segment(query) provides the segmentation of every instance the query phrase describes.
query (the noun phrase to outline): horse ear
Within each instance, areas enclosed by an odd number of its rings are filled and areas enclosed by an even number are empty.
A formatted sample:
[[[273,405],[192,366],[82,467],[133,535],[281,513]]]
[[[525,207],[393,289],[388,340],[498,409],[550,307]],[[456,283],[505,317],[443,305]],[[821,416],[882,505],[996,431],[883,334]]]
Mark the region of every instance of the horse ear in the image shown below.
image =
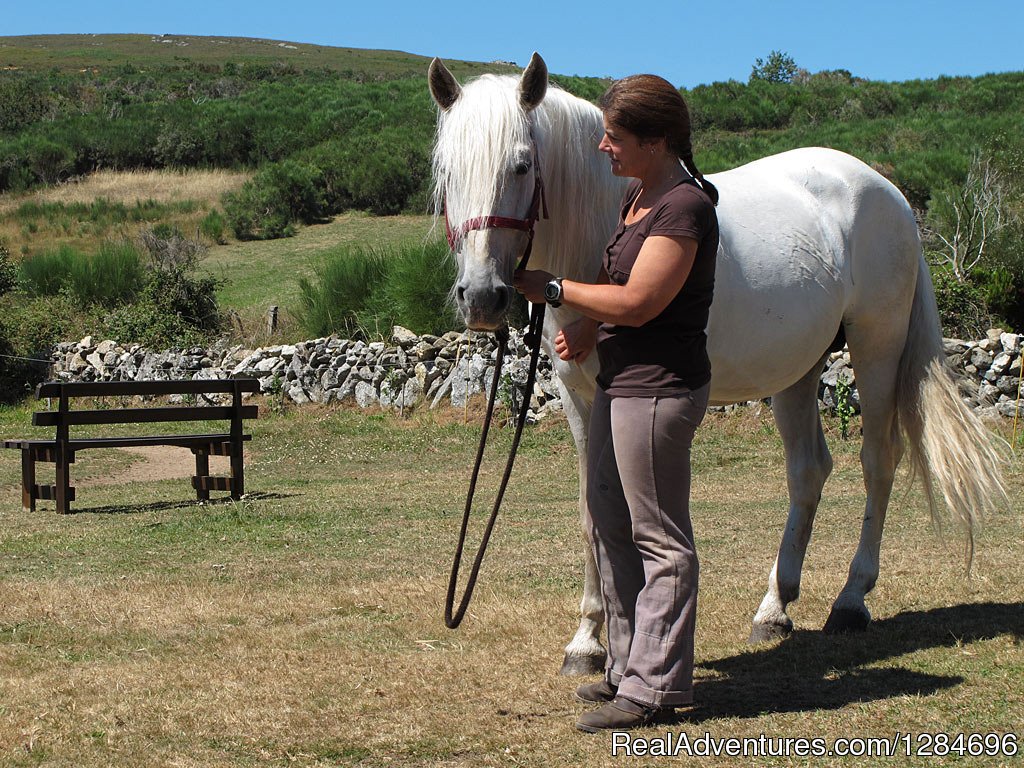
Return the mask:
[[[548,84],[548,69],[543,59],[538,53],[534,52],[528,65],[523,73],[519,87],[520,104],[526,112],[530,112],[538,106],[545,96]]]
[[[461,87],[457,81],[440,59],[435,57],[429,66],[428,75],[429,86],[432,97],[442,110],[447,111],[458,99],[461,94]]]

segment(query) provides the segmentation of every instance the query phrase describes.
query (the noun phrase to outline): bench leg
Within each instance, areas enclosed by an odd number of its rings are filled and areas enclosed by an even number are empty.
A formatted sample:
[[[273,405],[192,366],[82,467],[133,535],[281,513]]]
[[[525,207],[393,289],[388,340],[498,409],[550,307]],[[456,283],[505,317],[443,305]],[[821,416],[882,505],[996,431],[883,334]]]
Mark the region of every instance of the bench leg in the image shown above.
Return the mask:
[[[22,503],[23,509],[27,512],[34,512],[36,508],[35,479],[35,458],[30,448],[22,448],[21,454],[22,474]]]
[[[244,474],[242,445],[239,441],[239,443],[232,445],[230,461],[231,467],[231,498],[236,499],[240,499],[244,494]]]
[[[70,512],[70,488],[69,467],[70,463],[73,459],[73,455],[70,455],[58,446],[56,460],[56,472],[55,493],[56,511],[61,514],[66,514]]]
[[[195,455],[196,471],[197,478],[204,478],[209,477],[209,457],[207,452],[203,449],[192,449]],[[209,501],[209,489],[201,488],[196,488],[197,501]]]

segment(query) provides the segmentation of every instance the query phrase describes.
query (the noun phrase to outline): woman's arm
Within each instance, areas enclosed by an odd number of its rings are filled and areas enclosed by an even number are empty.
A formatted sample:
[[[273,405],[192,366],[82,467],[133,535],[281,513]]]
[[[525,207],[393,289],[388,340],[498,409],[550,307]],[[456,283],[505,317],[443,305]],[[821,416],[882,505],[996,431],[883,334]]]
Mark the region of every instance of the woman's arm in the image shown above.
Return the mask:
[[[625,285],[603,284],[589,284],[563,279],[563,304],[575,309],[593,320],[617,325],[638,326],[645,324],[662,312],[682,288],[692,267],[698,244],[694,238],[657,235],[647,238],[642,247]],[[517,271],[514,276],[514,286],[532,303],[543,303],[543,288],[554,276],[544,271]]]

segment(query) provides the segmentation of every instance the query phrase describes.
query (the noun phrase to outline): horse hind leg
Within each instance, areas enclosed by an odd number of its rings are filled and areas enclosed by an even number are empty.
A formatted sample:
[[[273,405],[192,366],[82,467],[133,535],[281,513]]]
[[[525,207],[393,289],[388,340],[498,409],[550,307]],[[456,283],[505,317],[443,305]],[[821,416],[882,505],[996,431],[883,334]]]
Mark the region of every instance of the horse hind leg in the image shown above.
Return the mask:
[[[874,587],[879,574],[880,548],[885,518],[898,464],[902,456],[903,446],[896,414],[896,376],[903,340],[898,341],[888,332],[868,339],[851,338],[851,347],[861,405],[862,439],[861,457],[866,495],[865,507],[859,544],[850,566],[847,581],[834,603],[823,629],[830,634],[864,630],[870,622],[871,616],[864,599]],[[858,350],[868,350],[862,359],[857,357]]]
[[[566,647],[560,674],[572,676],[588,675],[603,672],[605,668],[606,652],[599,639],[604,620],[600,581],[593,553],[587,536],[584,591],[580,606],[580,624],[574,637]]]
[[[827,359],[826,354],[807,374],[792,386],[774,396],[772,404],[773,412],[785,449],[788,491],[790,504],[787,522],[777,557],[769,576],[769,587],[754,618],[749,642],[756,643],[787,636],[792,630],[793,624],[787,613],[787,605],[798,598],[802,567],[823,487],[832,469],[832,460],[823,434],[817,400],[821,372]]]

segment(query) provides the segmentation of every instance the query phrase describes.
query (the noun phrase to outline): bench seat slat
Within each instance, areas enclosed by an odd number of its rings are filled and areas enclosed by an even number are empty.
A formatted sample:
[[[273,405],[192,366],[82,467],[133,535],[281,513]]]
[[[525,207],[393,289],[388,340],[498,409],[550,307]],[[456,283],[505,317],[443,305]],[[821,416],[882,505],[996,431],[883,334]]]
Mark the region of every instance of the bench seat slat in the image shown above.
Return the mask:
[[[171,407],[108,409],[69,411],[63,414],[57,411],[42,411],[33,414],[33,426],[55,426],[59,424],[63,415],[63,423],[70,425],[120,424],[194,421],[231,420],[234,410],[229,406],[202,406],[198,407]],[[256,419],[258,412],[258,407],[254,405],[240,407],[242,419]]]
[[[207,446],[214,447],[226,444],[230,445],[231,439],[230,434],[213,434],[209,435],[168,435],[160,436],[116,437],[72,439],[68,441],[68,446],[71,451],[81,450],[89,448],[120,447],[138,447],[154,445],[167,445],[179,447],[196,447]],[[251,441],[251,435],[245,434],[240,438],[244,441]]]
[[[232,393],[237,383],[240,392],[256,393],[261,390],[258,379],[245,378],[240,379],[145,381],[99,382],[45,382],[38,385],[36,392],[38,398],[59,397],[62,391],[69,397],[94,396],[98,397],[139,395],[144,396],[154,396],[176,394],[191,394]]]

